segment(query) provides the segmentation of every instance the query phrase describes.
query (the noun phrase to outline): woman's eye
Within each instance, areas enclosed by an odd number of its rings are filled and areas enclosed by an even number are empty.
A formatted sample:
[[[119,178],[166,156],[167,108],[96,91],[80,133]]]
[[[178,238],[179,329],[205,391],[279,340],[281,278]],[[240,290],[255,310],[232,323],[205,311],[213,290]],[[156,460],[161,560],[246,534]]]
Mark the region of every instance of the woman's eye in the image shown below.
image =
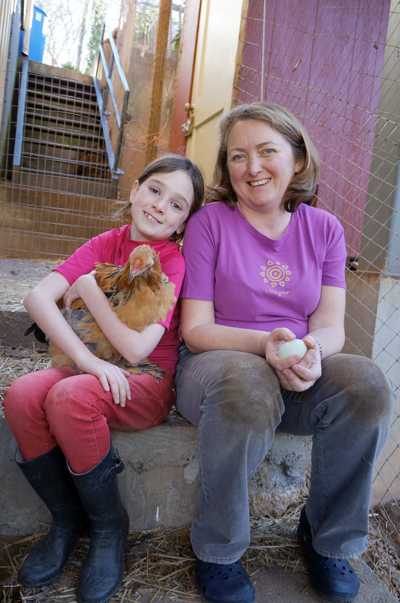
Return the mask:
[[[152,193],[157,194],[159,193],[159,189],[151,185],[149,185],[149,189]]]
[[[261,155],[266,156],[273,154],[275,151],[275,149],[271,148],[265,148],[261,150]]]
[[[231,161],[240,161],[244,159],[246,157],[242,154],[235,154],[230,157]]]

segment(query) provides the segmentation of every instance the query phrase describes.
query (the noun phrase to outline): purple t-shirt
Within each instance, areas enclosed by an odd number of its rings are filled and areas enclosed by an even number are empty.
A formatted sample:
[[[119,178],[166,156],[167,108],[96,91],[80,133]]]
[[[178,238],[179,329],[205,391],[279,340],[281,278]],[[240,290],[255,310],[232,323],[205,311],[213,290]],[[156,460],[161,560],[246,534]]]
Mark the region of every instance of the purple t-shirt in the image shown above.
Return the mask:
[[[232,208],[221,202],[216,202],[207,205],[191,217],[185,231],[184,250],[186,274],[182,291],[182,298],[214,301],[215,322],[222,325],[268,331],[278,327],[288,327],[300,338],[307,334],[309,317],[318,307],[322,285],[345,288],[344,275],[346,252],[343,229],[338,220],[327,211],[301,204],[291,218],[288,228],[279,240],[273,240],[257,231],[242,215],[237,206]]]

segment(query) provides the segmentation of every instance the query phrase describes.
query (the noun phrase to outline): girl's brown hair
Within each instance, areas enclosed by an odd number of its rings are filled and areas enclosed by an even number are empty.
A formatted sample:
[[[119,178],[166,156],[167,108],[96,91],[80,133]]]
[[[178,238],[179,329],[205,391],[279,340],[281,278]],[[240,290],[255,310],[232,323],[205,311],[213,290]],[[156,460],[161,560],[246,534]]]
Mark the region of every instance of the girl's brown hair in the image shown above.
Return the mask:
[[[257,102],[256,103],[239,105],[234,108],[222,118],[220,125],[220,142],[214,174],[213,185],[207,189],[206,202],[221,201],[231,206],[237,203],[237,197],[232,187],[227,165],[227,149],[229,137],[233,127],[237,122],[249,120],[262,121],[281,134],[291,146],[295,161],[302,165],[301,169],[293,177],[285,193],[282,201],[285,209],[290,212],[294,212],[301,202],[311,205],[316,205],[319,173],[319,160],[318,153],[304,127],[296,117],[285,108],[276,104]]]

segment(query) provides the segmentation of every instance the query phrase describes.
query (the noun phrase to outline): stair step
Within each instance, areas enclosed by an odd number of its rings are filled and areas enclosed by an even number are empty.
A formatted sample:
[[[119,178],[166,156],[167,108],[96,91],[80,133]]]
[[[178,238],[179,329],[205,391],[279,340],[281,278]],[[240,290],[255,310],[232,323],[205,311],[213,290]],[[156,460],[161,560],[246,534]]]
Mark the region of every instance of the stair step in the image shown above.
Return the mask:
[[[96,96],[94,86],[83,86],[77,82],[72,82],[55,78],[49,78],[45,79],[41,78],[36,79],[28,78],[28,91],[33,90],[54,94],[65,94],[68,96],[72,96],[75,98],[91,100],[95,100]]]
[[[41,170],[34,170],[27,168],[20,168],[13,171],[13,180],[15,184],[38,188],[50,191],[58,191],[68,193],[75,193],[79,195],[87,195],[98,196],[106,198],[116,198],[117,194],[118,184],[117,180],[105,179],[93,179],[69,175],[49,173]]]
[[[69,129],[57,128],[40,124],[36,124],[29,121],[25,121],[25,128],[29,130],[29,129],[38,130],[41,132],[48,132],[53,133],[57,135],[61,135],[70,137],[90,139],[102,139],[102,132],[100,128],[96,128],[96,131],[92,133],[79,130],[75,130],[72,128]]]
[[[49,157],[44,155],[40,156],[32,154],[28,154],[23,151],[21,168],[26,168],[34,171],[51,175],[56,174],[64,176],[74,176],[79,177],[110,180],[111,175],[107,164],[91,163],[90,161],[72,160],[54,157]]]
[[[84,99],[81,98],[77,99],[68,95],[58,94],[53,94],[46,91],[34,90],[28,88],[27,93],[27,97],[40,98],[46,98],[52,100],[63,102],[70,104],[74,106],[91,107],[97,107],[96,97],[94,97],[94,100]]]
[[[61,124],[65,125],[69,124],[73,125],[77,125],[81,128],[93,128],[97,130],[101,128],[99,115],[95,116],[89,116],[85,114],[73,116],[64,115],[60,115],[59,112],[54,112],[50,110],[45,113],[40,112],[37,110],[32,110],[29,108],[25,113],[26,118],[32,123],[33,120],[38,120],[42,122],[56,122],[56,124]]]
[[[50,85],[54,84],[56,85],[71,86],[69,87],[75,86],[82,90],[92,92],[93,90],[93,83],[86,83],[66,77],[38,74],[30,71],[28,77],[28,81],[35,83],[46,83]]]
[[[82,117],[83,115],[91,119],[100,119],[99,111],[97,104],[89,109],[86,107],[77,107],[69,105],[65,105],[65,103],[60,104],[52,100],[50,102],[34,98],[32,99],[27,98],[26,108],[33,111],[42,110],[50,112],[57,112],[62,114]]]
[[[104,146],[98,147],[78,146],[74,145],[73,147],[64,144],[49,140],[44,140],[37,138],[24,137],[24,147],[29,144],[28,149],[31,148],[32,150],[26,152],[35,152],[36,147],[40,147],[44,146],[49,147],[53,147],[57,152],[58,156],[68,157],[67,151],[75,155],[77,152],[102,153],[106,156]]]
[[[47,155],[32,151],[27,149],[25,144],[23,154],[27,159],[36,158],[44,163],[49,162],[56,162],[76,166],[80,166],[90,168],[108,169],[108,164],[104,153],[96,153],[91,154],[87,152],[82,152],[74,158],[67,156],[67,157],[60,155]]]
[[[54,211],[68,212],[72,215],[90,214],[91,216],[96,215],[102,218],[113,220],[113,216],[121,207],[126,202],[120,200],[107,198],[96,195],[97,196],[72,193],[65,191],[60,192],[35,188],[30,185],[26,186],[22,185],[19,186],[12,183],[0,185],[0,199],[6,203],[18,203],[28,207],[32,205],[40,211]]]
[[[60,258],[69,256],[81,245],[87,240],[86,238],[74,237],[69,236],[61,237],[58,235],[51,235],[47,233],[34,232],[25,230],[6,227],[1,227],[1,247],[6,251],[2,255],[7,257],[30,258]]]
[[[87,212],[72,212],[65,209],[51,208],[47,209],[39,208],[33,204],[17,203],[10,202],[6,207],[6,211],[2,210],[2,218],[1,223],[2,227],[16,229],[28,232],[28,231],[43,235],[57,235],[62,238],[66,237],[89,239],[97,234],[119,225],[119,221],[113,220],[109,217],[100,217]]]

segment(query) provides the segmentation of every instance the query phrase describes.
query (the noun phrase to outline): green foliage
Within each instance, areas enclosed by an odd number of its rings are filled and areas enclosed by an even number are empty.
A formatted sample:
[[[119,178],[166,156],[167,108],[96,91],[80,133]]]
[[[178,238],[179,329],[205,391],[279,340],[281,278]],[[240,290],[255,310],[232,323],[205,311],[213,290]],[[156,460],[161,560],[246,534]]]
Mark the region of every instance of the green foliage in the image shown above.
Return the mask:
[[[63,64],[62,63],[61,67],[66,69],[70,69],[76,71],[77,71],[76,66],[70,62],[67,62]]]
[[[85,73],[91,74],[98,54],[106,10],[106,0],[94,0],[93,4],[92,17],[90,29],[90,35],[88,43],[88,53]]]

